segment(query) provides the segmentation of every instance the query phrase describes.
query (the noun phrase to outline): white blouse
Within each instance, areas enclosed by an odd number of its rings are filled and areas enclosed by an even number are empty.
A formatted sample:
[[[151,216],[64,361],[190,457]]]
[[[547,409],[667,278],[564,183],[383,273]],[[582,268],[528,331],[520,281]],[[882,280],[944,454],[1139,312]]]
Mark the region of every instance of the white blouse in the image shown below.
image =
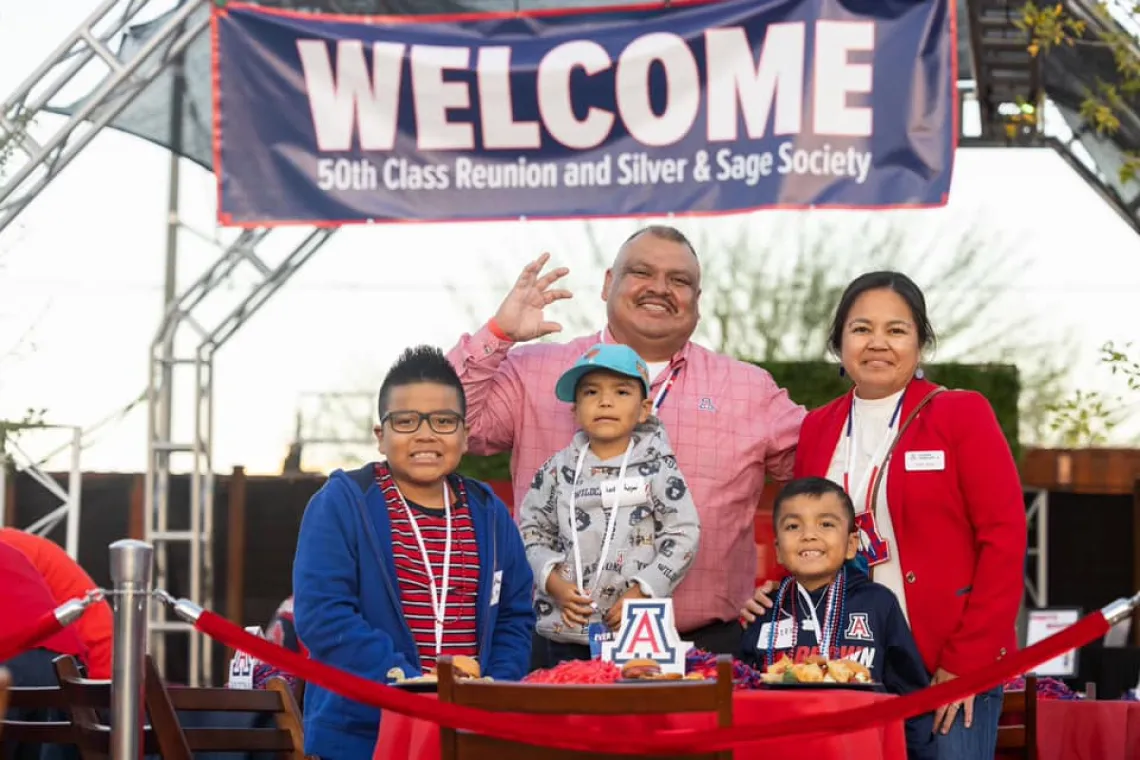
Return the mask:
[[[860,492],[850,494],[857,514],[866,511],[867,490],[874,486],[867,477],[874,456],[880,451],[888,434],[895,435],[902,420],[896,420],[895,427],[890,427],[891,418],[897,407],[903,390],[886,398],[870,400],[861,399],[856,396],[854,400],[854,429],[856,444],[852,465],[854,472],[848,473],[850,486]],[[897,597],[903,612],[907,617],[907,607],[899,551],[887,499],[887,475],[884,471],[875,506],[875,520],[879,535],[888,543],[889,559],[873,568],[874,581],[891,589]],[[847,428],[845,424],[831,461],[827,478],[842,485],[848,460],[848,444],[850,439],[846,434]],[[861,488],[865,479],[868,484]]]

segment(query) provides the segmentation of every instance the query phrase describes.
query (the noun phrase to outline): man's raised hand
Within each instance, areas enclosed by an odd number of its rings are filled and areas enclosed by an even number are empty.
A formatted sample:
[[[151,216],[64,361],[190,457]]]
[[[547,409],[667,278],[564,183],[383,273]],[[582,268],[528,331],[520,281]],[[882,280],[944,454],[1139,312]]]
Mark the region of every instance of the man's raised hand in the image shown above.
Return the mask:
[[[562,331],[561,323],[545,320],[544,308],[557,300],[572,298],[570,290],[550,288],[554,283],[568,274],[569,270],[563,266],[544,274],[539,274],[550,259],[550,253],[545,253],[525,267],[514,285],[501,304],[494,318],[497,327],[514,342],[524,342]]]

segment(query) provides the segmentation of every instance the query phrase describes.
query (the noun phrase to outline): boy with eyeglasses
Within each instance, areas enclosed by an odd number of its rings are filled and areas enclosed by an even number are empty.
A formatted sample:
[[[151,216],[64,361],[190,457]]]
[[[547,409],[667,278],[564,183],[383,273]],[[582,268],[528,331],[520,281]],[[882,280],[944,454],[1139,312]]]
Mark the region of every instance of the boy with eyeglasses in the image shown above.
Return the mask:
[[[354,471],[335,471],[310,502],[303,517],[293,571],[295,624],[298,637],[313,658],[377,682],[392,682],[432,673],[440,655],[475,659],[479,675],[499,680],[517,680],[527,673],[535,618],[531,603],[533,580],[520,535],[508,510],[487,485],[454,473],[467,446],[465,393],[455,372],[439,349],[423,346],[407,350],[389,370],[378,395],[379,421],[373,430],[385,460]],[[309,683],[305,696],[305,754],[328,760],[371,756],[376,739],[380,712]]]

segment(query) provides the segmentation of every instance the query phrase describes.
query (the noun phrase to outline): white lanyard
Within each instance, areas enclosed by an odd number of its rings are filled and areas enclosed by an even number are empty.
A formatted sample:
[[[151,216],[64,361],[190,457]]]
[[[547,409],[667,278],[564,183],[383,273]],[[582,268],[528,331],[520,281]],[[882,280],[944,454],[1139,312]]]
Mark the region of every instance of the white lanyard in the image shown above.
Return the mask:
[[[830,643],[835,632],[821,628],[815,605],[812,601],[810,595],[804,587],[797,582],[797,586],[799,594],[803,600],[810,616],[817,645],[820,654],[824,659],[828,659],[828,654],[831,650]],[[826,602],[831,591],[829,586],[820,600]],[[793,620],[793,625],[799,625],[798,621]]]
[[[857,430],[854,424],[855,400],[853,397],[847,425],[847,453],[843,484],[853,502],[863,497],[865,504],[864,511],[873,511],[868,491],[890,448],[894,438],[893,432],[896,427],[901,409],[903,399],[901,395],[888,425],[888,431],[879,448],[873,455],[855,489],[851,489],[851,476],[854,472],[854,460],[857,447]]]
[[[400,498],[410,522],[420,550],[427,576],[434,621],[436,646],[435,650],[437,658],[441,655],[449,581],[452,543],[452,518],[450,496],[446,481],[443,488],[444,508],[446,523],[445,543],[441,587],[437,592],[435,577],[423,537],[414,514],[401,493]]]
[[[577,461],[574,477],[570,493],[570,529],[576,576],[581,594],[592,599],[597,589],[597,581],[601,574],[616,530],[616,522],[621,496],[624,491],[624,483],[627,466],[633,449],[632,437],[621,462],[615,496],[611,509],[598,562],[598,567],[594,577],[594,589],[587,590],[583,576],[583,567],[578,535],[575,500],[575,491],[589,448],[588,444],[583,445]],[[604,504],[604,486],[601,493]]]

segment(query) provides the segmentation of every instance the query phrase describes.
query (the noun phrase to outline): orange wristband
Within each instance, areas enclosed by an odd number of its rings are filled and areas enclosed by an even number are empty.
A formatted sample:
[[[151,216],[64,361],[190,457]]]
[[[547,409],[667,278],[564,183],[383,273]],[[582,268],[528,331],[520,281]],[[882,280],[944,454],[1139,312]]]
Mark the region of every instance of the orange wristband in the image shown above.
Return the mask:
[[[489,330],[497,339],[508,342],[513,342],[511,338],[506,334],[498,324],[494,317],[492,317],[487,324]]]

